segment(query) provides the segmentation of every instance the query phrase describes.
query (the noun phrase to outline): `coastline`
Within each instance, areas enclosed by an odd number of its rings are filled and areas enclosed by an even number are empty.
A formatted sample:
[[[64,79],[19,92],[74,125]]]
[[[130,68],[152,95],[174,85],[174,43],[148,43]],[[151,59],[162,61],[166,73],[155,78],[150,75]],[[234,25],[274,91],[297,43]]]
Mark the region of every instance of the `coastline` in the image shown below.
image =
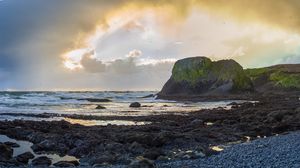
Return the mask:
[[[249,102],[240,104],[232,103],[232,109],[215,108],[217,109],[206,109],[184,115],[177,115],[171,114],[143,116],[128,116],[110,117],[106,118],[111,120],[115,119],[120,120],[146,121],[151,123],[144,125],[120,126],[115,125],[99,126],[92,126],[88,127],[75,124],[71,124],[65,121],[0,121],[0,134],[6,135],[17,140],[25,140],[33,143],[34,152],[45,153],[56,153],[62,155],[69,155],[74,156],[80,159],[80,163],[92,166],[105,166],[122,164],[129,165],[138,157],[142,157],[146,160],[166,161],[165,162],[188,159],[195,159],[203,157],[207,157],[219,153],[211,149],[210,147],[238,141],[245,142],[249,139],[254,140],[259,137],[267,137],[272,136],[290,131],[295,131],[300,129],[300,114],[299,110],[300,104],[298,95],[285,94],[280,96],[276,95],[272,95],[256,97],[257,102]],[[106,117],[95,117],[91,116],[69,115],[68,117],[80,119],[93,119],[100,120]]]

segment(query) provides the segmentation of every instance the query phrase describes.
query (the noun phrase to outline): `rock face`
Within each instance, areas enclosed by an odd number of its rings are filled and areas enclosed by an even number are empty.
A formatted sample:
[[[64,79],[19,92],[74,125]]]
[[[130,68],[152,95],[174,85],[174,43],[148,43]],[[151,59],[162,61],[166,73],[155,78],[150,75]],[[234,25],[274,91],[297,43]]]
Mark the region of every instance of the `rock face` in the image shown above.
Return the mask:
[[[171,77],[164,86],[160,93],[158,94],[160,97],[165,96],[175,96],[198,95],[219,95],[235,93],[243,92],[248,91],[253,91],[253,85],[250,79],[246,74],[241,66],[236,61],[232,60],[211,61],[209,58],[203,57],[192,57],[180,60],[176,62],[173,68]]]

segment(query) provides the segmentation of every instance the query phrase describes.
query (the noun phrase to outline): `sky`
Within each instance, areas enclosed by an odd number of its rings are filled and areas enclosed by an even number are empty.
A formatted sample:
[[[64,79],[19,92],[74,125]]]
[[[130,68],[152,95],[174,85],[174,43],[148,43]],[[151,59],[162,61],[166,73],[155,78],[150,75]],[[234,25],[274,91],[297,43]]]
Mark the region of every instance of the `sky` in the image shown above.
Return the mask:
[[[104,0],[0,0],[0,90],[160,90],[171,74],[172,66],[176,60],[193,56],[206,56],[213,60],[228,59],[233,59],[240,63],[244,68],[253,68],[273,65],[277,64],[300,63],[300,0],[213,0]]]

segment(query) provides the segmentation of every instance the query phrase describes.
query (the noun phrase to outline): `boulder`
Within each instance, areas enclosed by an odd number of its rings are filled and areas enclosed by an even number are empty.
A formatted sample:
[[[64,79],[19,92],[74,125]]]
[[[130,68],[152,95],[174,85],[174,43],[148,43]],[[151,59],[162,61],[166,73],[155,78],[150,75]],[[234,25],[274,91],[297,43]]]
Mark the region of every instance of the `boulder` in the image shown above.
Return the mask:
[[[137,108],[141,107],[141,104],[138,102],[135,102],[131,103],[129,107],[133,108]]]
[[[131,168],[154,168],[157,166],[155,166],[153,161],[148,159],[141,156],[138,156],[137,158],[130,163],[128,167]]]
[[[101,155],[92,156],[92,159],[91,157],[89,161],[90,165],[96,166],[94,165],[107,165],[112,164],[116,162],[117,158],[115,155],[115,154],[109,152],[105,152]]]
[[[42,157],[39,157],[33,160],[32,163],[33,166],[50,166],[52,162],[50,158],[49,160],[49,158],[45,156],[40,156]]]
[[[94,109],[106,109],[106,107],[100,105],[96,105],[98,106]]]
[[[143,157],[153,160],[155,160],[162,155],[163,155],[163,154],[160,148],[153,148],[146,150],[144,153]]]
[[[192,121],[191,124],[192,125],[199,126],[204,124],[204,121],[200,119],[196,119]]]
[[[212,61],[208,58],[204,57],[190,57],[192,58],[187,58],[177,61],[173,67],[172,75],[159,93],[157,97],[162,98],[170,96],[180,96],[203,95],[222,95],[238,93],[247,91],[248,92],[253,91],[253,85],[251,80],[246,74],[243,69],[243,67],[233,60],[228,60]]]
[[[13,149],[9,146],[2,143],[0,143],[0,161],[7,161],[11,159],[13,155]]]
[[[25,152],[25,153],[18,155],[16,158],[17,161],[22,163],[27,164],[29,160],[34,158],[34,155],[30,152]]]
[[[9,142],[4,142],[5,145],[15,148],[18,147],[20,147],[20,145],[16,143],[12,142],[11,142],[7,141]]]
[[[111,100],[109,99],[105,99],[91,98],[84,98],[80,99],[76,99],[82,101],[83,100],[91,102],[111,102]]]
[[[135,141],[129,146],[130,153],[131,152],[135,154],[140,154],[144,152],[145,150],[145,148],[140,144]]]
[[[142,97],[143,98],[148,98],[155,97],[155,94],[151,94],[147,95]]]
[[[56,163],[53,164],[54,166],[59,167],[72,167],[79,166],[79,162],[76,160],[72,161],[60,161]]]

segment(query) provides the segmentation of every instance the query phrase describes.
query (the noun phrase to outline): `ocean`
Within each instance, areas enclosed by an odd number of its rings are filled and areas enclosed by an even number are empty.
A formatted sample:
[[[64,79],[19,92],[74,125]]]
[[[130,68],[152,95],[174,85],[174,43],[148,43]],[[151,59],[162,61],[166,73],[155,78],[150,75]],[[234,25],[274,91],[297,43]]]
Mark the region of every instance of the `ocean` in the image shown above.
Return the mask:
[[[0,92],[0,120],[13,120],[17,119],[24,120],[33,120],[37,121],[44,120],[65,120],[72,123],[78,123],[84,125],[96,125],[115,124],[120,125],[141,124],[145,123],[138,123],[119,121],[82,121],[58,116],[61,114],[70,114],[100,116],[137,116],[171,114],[170,113],[181,115],[188,112],[196,111],[202,109],[209,109],[219,107],[226,107],[231,101],[230,100],[224,101],[200,102],[181,102],[157,99],[155,96],[147,96],[150,95],[154,95],[158,92],[150,91],[129,91],[125,92],[109,91],[77,92],[73,91],[69,92],[62,91],[58,92],[6,92]],[[92,102],[85,100],[89,98],[102,99],[107,99],[112,100],[109,102]],[[140,108],[130,108],[129,105],[133,102],[140,102],[143,106]],[[37,114],[56,114],[51,117],[45,118],[35,117]],[[107,109],[96,109],[97,105],[103,106]]]

